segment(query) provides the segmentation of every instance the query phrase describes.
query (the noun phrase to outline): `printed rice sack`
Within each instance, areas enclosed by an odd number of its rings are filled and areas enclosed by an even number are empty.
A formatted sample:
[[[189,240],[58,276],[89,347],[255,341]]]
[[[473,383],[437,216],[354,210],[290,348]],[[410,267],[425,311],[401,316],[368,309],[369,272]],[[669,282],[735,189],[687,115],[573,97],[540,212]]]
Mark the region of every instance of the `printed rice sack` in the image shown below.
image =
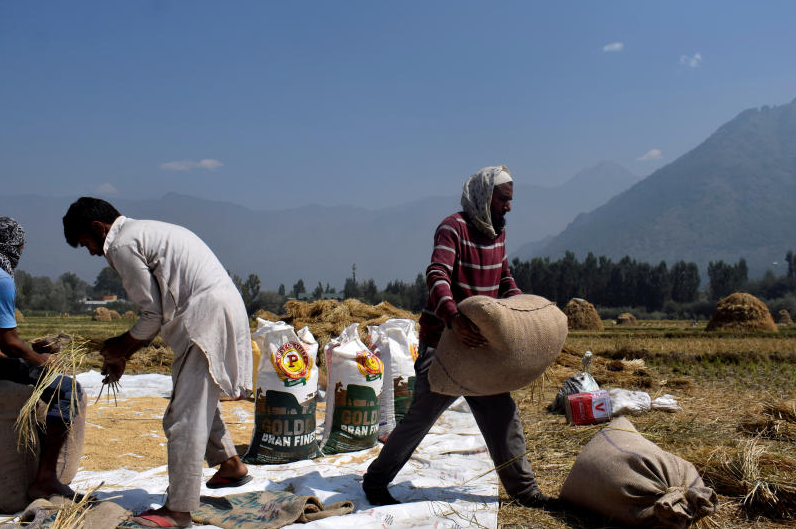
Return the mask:
[[[369,448],[376,444],[379,427],[379,411],[384,375],[384,365],[380,358],[366,347],[359,338],[357,330],[359,324],[355,323],[346,328],[341,335],[326,346],[325,351],[328,372],[327,376],[326,411],[322,449],[324,454],[356,451]]]
[[[706,486],[693,464],[662,449],[642,436],[626,417],[618,417],[592,438],[579,455],[561,489],[560,497],[566,501],[633,527],[646,527],[684,529],[697,520],[714,512],[718,503],[715,492]]]
[[[523,387],[542,375],[560,353],[567,334],[567,317],[554,303],[542,297],[533,295],[520,295],[502,299],[497,299],[485,296],[475,296],[467,298],[458,304],[458,310],[478,326],[481,333],[488,342],[484,347],[470,348],[462,343],[455,332],[450,329],[444,330],[429,371],[429,380],[432,391],[447,395],[483,396],[509,392]]]
[[[381,395],[380,416],[378,439],[384,442],[395,426],[406,414],[412,401],[415,378],[414,364],[418,353],[418,339],[415,322],[409,319],[390,319],[381,325],[368,327],[372,350],[377,354],[382,361],[385,369],[383,390]]]
[[[317,356],[318,344],[306,326],[296,333],[293,327],[282,322],[268,322],[258,318],[258,329],[251,335],[261,354],[257,372],[257,387],[255,397],[255,424],[251,442],[244,459],[247,463],[264,464],[278,464],[316,457],[319,453],[315,430],[316,424],[315,414],[318,379]]]

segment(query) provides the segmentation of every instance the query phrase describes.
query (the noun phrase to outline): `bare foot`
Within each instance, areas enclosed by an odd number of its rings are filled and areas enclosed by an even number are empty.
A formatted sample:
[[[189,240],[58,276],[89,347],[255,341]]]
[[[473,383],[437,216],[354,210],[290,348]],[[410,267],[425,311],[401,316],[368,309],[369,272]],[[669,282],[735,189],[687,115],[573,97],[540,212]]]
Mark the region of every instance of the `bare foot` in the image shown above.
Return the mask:
[[[171,511],[164,506],[154,510],[148,510],[131,519],[132,522],[145,527],[164,527],[163,522],[167,523],[166,527],[172,526],[175,527],[186,527],[190,526],[192,522],[190,512],[183,512]]]
[[[233,456],[219,465],[219,470],[208,480],[207,484],[211,485],[223,480],[237,480],[247,475],[248,471],[246,465],[242,462],[238,456]]]
[[[75,497],[75,491],[68,486],[55,479],[51,480],[41,481],[35,481],[28,487],[27,492],[30,499],[48,498],[54,495],[58,495],[70,499]]]

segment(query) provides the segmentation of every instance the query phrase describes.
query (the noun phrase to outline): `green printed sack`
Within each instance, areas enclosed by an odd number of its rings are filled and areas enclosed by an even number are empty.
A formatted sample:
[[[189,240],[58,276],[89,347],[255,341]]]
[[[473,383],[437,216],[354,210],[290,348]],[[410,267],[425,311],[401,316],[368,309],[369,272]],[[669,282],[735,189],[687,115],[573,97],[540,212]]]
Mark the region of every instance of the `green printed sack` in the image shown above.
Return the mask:
[[[358,335],[356,322],[345,329],[341,335],[326,346],[325,351],[328,372],[327,376],[326,411],[322,449],[324,454],[356,451],[369,448],[376,444],[379,426],[379,410],[383,381],[384,366],[381,360],[361,342]]]
[[[383,362],[385,371],[383,391],[381,397],[378,439],[384,442],[396,425],[406,414],[412,401],[415,378],[414,363],[417,358],[419,342],[415,322],[409,319],[389,319],[380,326],[368,326],[371,348]]]
[[[258,329],[251,335],[261,352],[257,378],[257,391],[255,397],[255,424],[250,445],[244,457],[244,462],[258,464],[277,464],[312,458],[319,455],[315,418],[318,377],[317,358],[318,345],[308,328],[304,327],[296,333],[293,327],[282,322],[268,322],[258,318]]]

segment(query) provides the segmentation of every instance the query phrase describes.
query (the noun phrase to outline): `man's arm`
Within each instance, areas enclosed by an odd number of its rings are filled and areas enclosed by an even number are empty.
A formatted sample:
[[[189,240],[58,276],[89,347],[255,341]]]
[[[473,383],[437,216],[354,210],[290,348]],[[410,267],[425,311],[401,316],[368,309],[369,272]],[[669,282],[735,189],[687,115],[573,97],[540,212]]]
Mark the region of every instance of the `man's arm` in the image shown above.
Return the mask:
[[[135,302],[139,309],[139,318],[132,328],[121,335],[106,340],[100,352],[104,359],[102,373],[108,376],[110,382],[120,379],[126,367],[126,361],[138,350],[151,342],[160,330],[162,319],[161,294],[158,283],[148,266],[145,258],[139,250],[131,245],[126,245],[114,249],[107,259],[120,275],[129,300]]]
[[[448,328],[454,330],[464,344],[470,347],[477,347],[485,345],[486,341],[480,333],[476,325],[458,311],[451,289],[451,275],[453,271],[459,245],[459,235],[453,227],[443,224],[437,229],[434,238],[434,247],[430,264],[426,272],[426,281],[428,286],[430,302],[436,316],[442,320]]]
[[[501,278],[499,286],[498,296],[500,299],[522,294],[522,291],[517,286],[514,280],[509,267],[507,256],[504,255],[502,263]]]
[[[0,330],[0,351],[8,357],[22,359],[37,365],[45,365],[49,360],[52,355],[45,353],[37,353],[25,342],[19,338],[16,328],[5,328]]]

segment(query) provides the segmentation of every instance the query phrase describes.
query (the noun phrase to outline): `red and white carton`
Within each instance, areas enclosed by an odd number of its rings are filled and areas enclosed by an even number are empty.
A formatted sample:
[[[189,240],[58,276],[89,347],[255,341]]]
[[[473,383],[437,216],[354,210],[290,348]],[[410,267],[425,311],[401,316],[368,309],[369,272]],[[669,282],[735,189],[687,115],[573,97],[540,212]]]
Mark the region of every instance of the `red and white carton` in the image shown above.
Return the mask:
[[[574,394],[567,397],[567,405],[565,409],[568,423],[575,425],[589,425],[609,421],[612,417],[612,412],[609,392],[605,390],[596,390],[588,392]]]

